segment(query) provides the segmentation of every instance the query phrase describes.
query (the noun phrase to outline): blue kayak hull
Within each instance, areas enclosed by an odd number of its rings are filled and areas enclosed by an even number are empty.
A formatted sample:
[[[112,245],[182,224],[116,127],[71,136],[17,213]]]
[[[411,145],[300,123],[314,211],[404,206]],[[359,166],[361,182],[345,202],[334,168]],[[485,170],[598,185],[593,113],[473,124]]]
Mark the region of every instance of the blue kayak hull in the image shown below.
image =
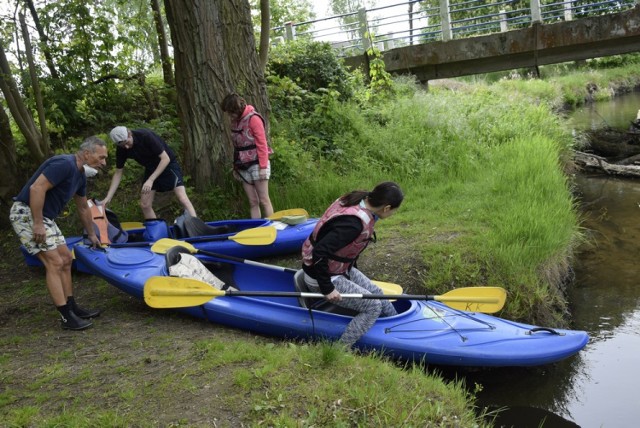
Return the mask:
[[[399,315],[379,318],[374,325],[355,345],[362,350],[373,350],[393,358],[422,361],[428,364],[479,367],[534,366],[553,363],[575,355],[587,344],[589,337],[584,331],[552,329],[539,329],[535,326],[513,322],[485,314],[458,311],[438,302],[400,299],[394,302]],[[337,340],[352,317],[302,308],[297,298],[287,297],[251,297],[225,296],[213,299],[201,306],[179,309],[191,315],[224,325],[265,335],[293,339],[318,339]],[[166,276],[168,272],[164,256],[156,254],[145,248],[109,248],[105,250],[94,250],[78,245],[75,256],[91,271],[128,294],[143,299],[144,284],[150,276]],[[244,291],[295,291],[292,270],[279,270],[201,256],[203,262],[212,261],[225,264],[228,273],[221,277],[226,283]]]
[[[290,254],[300,251],[303,243],[313,230],[318,220],[314,218],[296,225],[290,225],[277,221],[262,219],[247,219],[206,222],[208,226],[215,227],[228,226],[235,232],[231,233],[183,238],[179,240],[191,243],[195,247],[201,250],[242,258],[253,259]],[[239,232],[249,229],[274,225],[277,231],[276,239],[271,245],[243,245],[229,238]],[[143,240],[144,228],[128,230],[129,242],[125,245],[142,246],[153,244]],[[40,260],[35,256],[28,253],[22,245],[21,250],[27,265],[32,266],[42,266]],[[76,246],[84,244],[82,237],[76,236],[65,238],[69,249],[73,251]],[[73,268],[81,272],[92,273],[83,264],[74,260]],[[173,227],[170,227],[171,233],[173,233]]]

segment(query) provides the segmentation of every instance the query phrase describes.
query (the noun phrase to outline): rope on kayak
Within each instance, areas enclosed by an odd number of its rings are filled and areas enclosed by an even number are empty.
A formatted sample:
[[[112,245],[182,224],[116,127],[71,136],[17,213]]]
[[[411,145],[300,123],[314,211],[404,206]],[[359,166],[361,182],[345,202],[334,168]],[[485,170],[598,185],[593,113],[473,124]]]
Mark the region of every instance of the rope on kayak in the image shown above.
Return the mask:
[[[385,328],[385,334],[395,333],[412,332],[434,332],[438,331],[449,330],[453,331],[460,336],[461,340],[466,342],[467,338],[461,334],[458,330],[445,320],[445,316],[440,316],[439,314],[438,318],[442,320],[446,327],[444,326],[441,328],[417,329],[411,329],[401,328],[401,327],[430,320],[430,318],[426,318],[414,320],[409,321],[401,323],[389,328]],[[452,315],[446,315],[449,316],[454,316]]]
[[[457,313],[455,314],[447,314],[443,315],[432,309],[432,313],[445,324],[447,325],[450,330],[455,332],[461,339],[464,343],[468,339],[456,328],[444,318],[456,316],[463,316],[466,318],[484,325],[493,331],[496,327],[488,322],[479,319],[466,312],[451,308],[447,308],[450,310]],[[400,327],[433,319],[434,318],[423,318],[421,319],[407,321],[385,329],[385,334],[407,332],[424,332],[445,330],[444,328],[422,329],[400,329]]]
[[[491,329],[492,330],[496,329],[495,325],[492,324],[487,321],[482,320],[477,318],[472,315],[472,313],[466,312],[458,309],[452,308],[448,308],[452,311],[456,312],[458,316],[462,316],[471,320],[485,325]]]

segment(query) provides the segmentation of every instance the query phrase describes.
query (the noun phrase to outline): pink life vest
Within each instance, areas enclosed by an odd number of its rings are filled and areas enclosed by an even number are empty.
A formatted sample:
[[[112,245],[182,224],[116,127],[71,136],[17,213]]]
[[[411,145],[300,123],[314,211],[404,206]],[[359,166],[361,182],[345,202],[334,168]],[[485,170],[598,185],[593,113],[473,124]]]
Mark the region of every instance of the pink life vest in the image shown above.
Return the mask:
[[[338,199],[330,206],[320,219],[317,224],[312,233],[303,244],[302,251],[303,263],[310,267],[313,263],[312,256],[314,244],[319,232],[325,223],[336,217],[346,215],[352,215],[357,217],[361,220],[363,227],[361,234],[351,243],[337,251],[329,261],[329,273],[332,275],[340,275],[346,273],[353,264],[359,255],[367,246],[372,239],[374,232],[375,221],[373,216],[370,212],[359,205],[344,207]]]
[[[256,115],[265,123],[264,119],[258,112],[252,111],[238,121],[235,122],[235,126],[232,130],[232,139],[234,147],[234,166],[239,169],[247,169],[251,166],[259,163],[255,140],[250,128],[249,123],[252,116]],[[268,146],[268,154],[274,153],[272,149]]]

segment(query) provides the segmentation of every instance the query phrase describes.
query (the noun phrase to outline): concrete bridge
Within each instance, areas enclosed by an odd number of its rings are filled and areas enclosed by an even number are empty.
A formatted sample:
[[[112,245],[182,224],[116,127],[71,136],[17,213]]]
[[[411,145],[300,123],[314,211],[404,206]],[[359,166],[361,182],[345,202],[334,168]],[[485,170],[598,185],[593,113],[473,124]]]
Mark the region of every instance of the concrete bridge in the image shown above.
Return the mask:
[[[455,40],[433,42],[397,48],[384,51],[382,55],[387,71],[394,74],[413,74],[422,82],[437,79],[499,71],[572,61],[635,52],[640,52],[640,5],[636,4],[634,8],[624,12],[550,24],[534,23],[527,28],[500,33]],[[368,66],[366,54],[344,58],[346,63],[350,67]]]
[[[368,67],[368,57],[364,52],[373,45],[381,52],[387,71],[396,74],[412,74],[422,81],[522,68],[536,68],[542,65],[593,58],[640,51],[640,0],[530,0],[527,7],[521,8],[509,0],[441,0],[427,2],[408,0],[401,3],[300,23],[289,23],[283,27],[273,29],[275,38],[283,41],[301,37],[328,42],[340,52],[349,67]]]

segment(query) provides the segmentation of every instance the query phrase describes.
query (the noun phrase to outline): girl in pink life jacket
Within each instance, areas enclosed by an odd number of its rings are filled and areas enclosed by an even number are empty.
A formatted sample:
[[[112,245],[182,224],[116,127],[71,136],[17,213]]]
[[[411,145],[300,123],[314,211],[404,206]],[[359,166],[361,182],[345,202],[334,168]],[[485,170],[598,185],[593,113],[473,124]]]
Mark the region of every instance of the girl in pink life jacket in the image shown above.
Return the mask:
[[[371,241],[375,241],[374,227],[376,220],[388,218],[396,212],[402,201],[404,196],[399,186],[393,182],[384,182],[377,185],[371,192],[363,191],[353,191],[342,196],[329,207],[318,222],[314,230],[304,243],[302,249],[304,279],[309,289],[314,292],[320,291],[326,299],[339,306],[352,309],[359,312],[347,326],[339,341],[345,346],[350,349],[360,337],[369,330],[379,316],[390,316],[398,314],[389,300],[365,299],[342,299],[340,294],[382,294],[381,290],[355,266],[358,257]]]
[[[260,208],[262,206],[264,218],[273,214],[273,208],[269,197],[268,182],[270,175],[270,166],[269,155],[273,152],[267,143],[264,118],[251,105],[247,105],[245,100],[233,92],[224,98],[221,105],[223,111],[229,115],[231,123],[232,139],[234,147],[234,177],[241,182],[249,201],[251,218],[262,218]]]

